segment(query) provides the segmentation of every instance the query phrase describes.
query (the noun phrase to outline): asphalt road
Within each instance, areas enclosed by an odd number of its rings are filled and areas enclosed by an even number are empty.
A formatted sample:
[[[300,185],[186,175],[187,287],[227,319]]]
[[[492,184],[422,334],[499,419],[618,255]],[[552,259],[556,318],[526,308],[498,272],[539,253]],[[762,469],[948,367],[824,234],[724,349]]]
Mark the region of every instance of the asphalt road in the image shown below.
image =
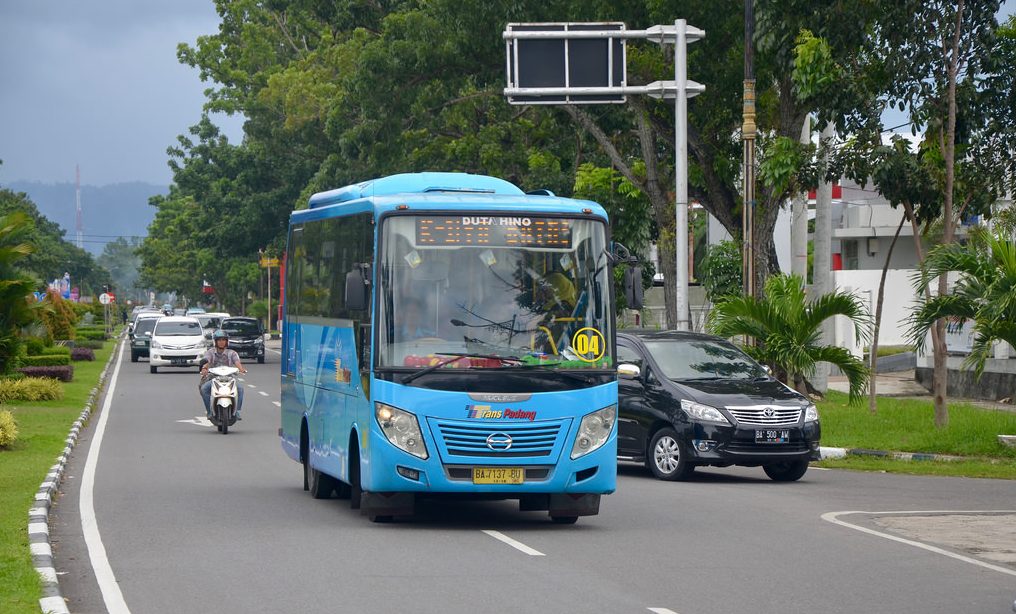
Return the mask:
[[[94,490],[95,523],[125,605],[134,614],[207,612],[512,613],[656,612],[660,614],[769,613],[1011,613],[1016,593],[1016,563],[992,557],[943,528],[908,532],[908,520],[976,518],[1001,540],[1016,536],[1016,487],[1015,481],[920,477],[812,469],[799,483],[781,484],[768,481],[760,469],[701,469],[689,483],[663,483],[635,464],[621,466],[617,493],[603,499],[600,515],[571,526],[553,525],[544,513],[519,513],[514,502],[424,501],[415,519],[373,525],[341,500],[316,501],[303,491],[301,467],[284,456],[278,441],[278,355],[272,353],[266,365],[248,364],[244,418],[226,437],[197,418],[203,415],[195,369],[150,374],[146,363],[121,362],[96,466]],[[57,570],[72,613],[107,611],[84,543],[79,500],[83,469],[99,420],[94,416],[76,448],[50,522]]]

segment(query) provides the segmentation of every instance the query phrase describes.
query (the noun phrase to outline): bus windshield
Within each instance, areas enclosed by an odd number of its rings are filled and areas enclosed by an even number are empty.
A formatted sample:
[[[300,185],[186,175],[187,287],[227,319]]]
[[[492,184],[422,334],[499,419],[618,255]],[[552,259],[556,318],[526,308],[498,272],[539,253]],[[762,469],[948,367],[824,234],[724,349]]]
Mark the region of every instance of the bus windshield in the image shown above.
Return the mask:
[[[612,308],[605,225],[599,220],[554,217],[493,215],[489,212],[483,215],[463,214],[396,215],[384,219],[379,260],[378,367],[422,368],[429,367],[473,369],[603,369],[612,367]]]

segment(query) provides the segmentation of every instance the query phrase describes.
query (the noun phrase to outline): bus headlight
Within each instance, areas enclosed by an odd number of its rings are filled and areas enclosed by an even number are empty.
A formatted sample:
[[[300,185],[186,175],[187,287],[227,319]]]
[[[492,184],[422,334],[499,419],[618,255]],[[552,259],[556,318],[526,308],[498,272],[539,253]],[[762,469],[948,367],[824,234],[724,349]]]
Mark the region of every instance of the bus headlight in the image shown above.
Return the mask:
[[[385,404],[377,402],[375,413],[377,422],[390,442],[398,448],[424,460],[429,457],[416,416],[413,414]]]
[[[571,454],[571,459],[574,460],[603,446],[609,438],[616,420],[616,404],[588,414],[582,418]]]

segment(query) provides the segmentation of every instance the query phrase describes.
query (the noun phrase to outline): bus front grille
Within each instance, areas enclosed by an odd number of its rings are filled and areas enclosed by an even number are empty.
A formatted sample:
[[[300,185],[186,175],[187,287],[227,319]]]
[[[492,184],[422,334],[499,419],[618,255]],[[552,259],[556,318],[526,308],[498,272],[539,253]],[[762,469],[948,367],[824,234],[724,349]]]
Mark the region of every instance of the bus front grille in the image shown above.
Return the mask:
[[[553,456],[560,446],[559,438],[568,431],[563,421],[543,421],[523,424],[515,423],[489,422],[481,424],[470,422],[439,420],[432,420],[432,427],[444,451],[448,456],[484,458],[543,458]]]

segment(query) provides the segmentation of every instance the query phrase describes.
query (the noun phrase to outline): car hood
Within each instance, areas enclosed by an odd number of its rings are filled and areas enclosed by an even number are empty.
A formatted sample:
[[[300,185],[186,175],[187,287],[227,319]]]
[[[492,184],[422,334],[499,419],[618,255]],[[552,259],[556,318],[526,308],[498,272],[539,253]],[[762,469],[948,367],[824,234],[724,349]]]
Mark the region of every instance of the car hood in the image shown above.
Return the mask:
[[[807,401],[803,396],[787,387],[777,380],[755,381],[743,379],[725,379],[719,380],[685,381],[668,381],[669,385],[677,389],[681,397],[703,404],[716,407],[762,405],[767,404],[794,405],[806,405]]]
[[[237,340],[246,341],[255,340],[263,336],[259,334],[245,334],[229,333],[229,340]]]
[[[206,340],[202,335],[193,336],[189,335],[187,336],[157,336],[151,338],[162,344],[177,346],[201,344]]]

